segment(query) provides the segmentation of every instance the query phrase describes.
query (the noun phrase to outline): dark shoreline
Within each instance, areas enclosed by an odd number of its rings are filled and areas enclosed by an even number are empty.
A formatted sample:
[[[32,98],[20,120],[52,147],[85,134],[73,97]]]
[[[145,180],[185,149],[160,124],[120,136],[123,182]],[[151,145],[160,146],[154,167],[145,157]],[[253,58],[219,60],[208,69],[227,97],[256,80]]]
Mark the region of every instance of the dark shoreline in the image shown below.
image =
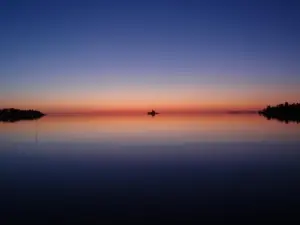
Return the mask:
[[[4,109],[0,110],[0,121],[3,122],[15,122],[23,120],[35,120],[39,119],[44,116],[45,116],[45,114],[39,111],[35,110],[23,110],[11,108],[7,109]]]
[[[278,121],[287,123],[291,122],[300,123],[300,103],[296,103],[290,104],[287,102],[283,103],[285,104],[281,104],[274,106],[268,106],[262,110],[258,112],[259,114],[267,118],[268,120],[273,119],[278,120]]]

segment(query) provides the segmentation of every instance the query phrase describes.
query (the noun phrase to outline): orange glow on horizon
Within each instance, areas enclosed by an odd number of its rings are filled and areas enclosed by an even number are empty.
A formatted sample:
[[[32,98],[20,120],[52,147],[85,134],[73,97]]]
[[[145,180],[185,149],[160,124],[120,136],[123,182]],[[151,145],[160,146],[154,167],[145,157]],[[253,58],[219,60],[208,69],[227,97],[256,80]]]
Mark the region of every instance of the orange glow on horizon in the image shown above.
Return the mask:
[[[242,105],[244,104],[236,105],[223,104],[215,105],[212,104],[208,105],[203,105],[181,106],[169,106],[157,104],[150,104],[147,106],[134,106],[134,105],[126,107],[102,107],[90,105],[83,105],[85,106],[75,105],[66,106],[60,105],[51,105],[27,104],[8,104],[5,108],[13,108],[30,109],[34,109],[39,110],[45,113],[83,113],[98,114],[136,114],[145,113],[153,109],[158,112],[171,114],[174,113],[194,113],[217,112],[240,111],[256,111],[266,106],[262,104]]]
[[[191,87],[175,87],[163,89],[149,90],[150,88],[144,90],[140,89],[126,90],[109,90],[104,93],[99,92],[87,91],[82,94],[78,91],[74,91],[65,93],[60,90],[52,93],[44,94],[37,96],[16,95],[6,99],[0,100],[0,108],[9,108],[34,109],[39,110],[45,113],[78,113],[133,114],[144,113],[152,109],[164,113],[187,113],[210,112],[224,112],[234,110],[240,111],[259,110],[270,104],[270,105],[282,103],[286,101],[291,102],[297,102],[300,91],[293,86],[288,90],[282,86],[278,85],[270,85],[267,89],[262,85],[245,86],[239,85],[228,87],[217,85],[212,86],[208,85],[192,89]]]

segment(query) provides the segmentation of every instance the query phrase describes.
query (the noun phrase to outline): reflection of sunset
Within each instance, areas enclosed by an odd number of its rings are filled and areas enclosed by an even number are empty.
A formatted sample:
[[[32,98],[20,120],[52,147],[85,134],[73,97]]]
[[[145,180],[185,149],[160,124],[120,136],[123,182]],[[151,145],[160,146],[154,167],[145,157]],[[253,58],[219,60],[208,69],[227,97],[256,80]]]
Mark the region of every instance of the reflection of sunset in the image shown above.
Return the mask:
[[[208,141],[231,141],[235,142],[244,141],[254,141],[290,139],[297,137],[300,131],[300,127],[295,124],[286,125],[275,121],[269,121],[254,114],[213,114],[191,115],[165,115],[161,114],[153,118],[144,114],[137,116],[117,116],[107,115],[99,116],[95,115],[87,116],[76,115],[70,116],[47,116],[35,122],[21,122],[13,124],[0,124],[0,134],[9,136],[11,141],[26,140],[32,140],[36,131],[38,132],[40,142],[83,142],[87,141],[98,142],[125,143],[138,143],[142,142],[153,143],[180,143]]]

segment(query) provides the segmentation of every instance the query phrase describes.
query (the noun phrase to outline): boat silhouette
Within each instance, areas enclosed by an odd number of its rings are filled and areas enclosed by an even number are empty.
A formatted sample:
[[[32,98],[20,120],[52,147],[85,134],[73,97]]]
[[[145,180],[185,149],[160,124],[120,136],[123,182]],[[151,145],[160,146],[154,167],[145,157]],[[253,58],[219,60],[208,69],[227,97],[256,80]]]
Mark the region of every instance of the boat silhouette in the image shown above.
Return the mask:
[[[156,114],[160,114],[159,113],[153,110],[147,113],[148,115],[155,116]]]

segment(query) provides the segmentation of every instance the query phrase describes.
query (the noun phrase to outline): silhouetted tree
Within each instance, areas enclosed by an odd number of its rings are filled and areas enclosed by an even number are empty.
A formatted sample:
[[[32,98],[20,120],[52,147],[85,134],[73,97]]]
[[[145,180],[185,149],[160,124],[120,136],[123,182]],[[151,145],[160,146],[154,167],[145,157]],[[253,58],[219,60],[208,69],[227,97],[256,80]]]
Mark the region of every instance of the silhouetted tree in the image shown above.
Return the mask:
[[[35,110],[23,110],[11,108],[7,109],[0,110],[0,121],[5,122],[13,122],[21,120],[27,120],[38,119],[44,116],[45,114]]]
[[[279,104],[275,106],[269,106],[269,105],[258,113],[268,118],[269,119],[276,119],[286,123],[291,122],[295,122],[299,123],[300,121],[300,104],[298,103],[288,104],[290,103],[286,102],[283,104]]]

